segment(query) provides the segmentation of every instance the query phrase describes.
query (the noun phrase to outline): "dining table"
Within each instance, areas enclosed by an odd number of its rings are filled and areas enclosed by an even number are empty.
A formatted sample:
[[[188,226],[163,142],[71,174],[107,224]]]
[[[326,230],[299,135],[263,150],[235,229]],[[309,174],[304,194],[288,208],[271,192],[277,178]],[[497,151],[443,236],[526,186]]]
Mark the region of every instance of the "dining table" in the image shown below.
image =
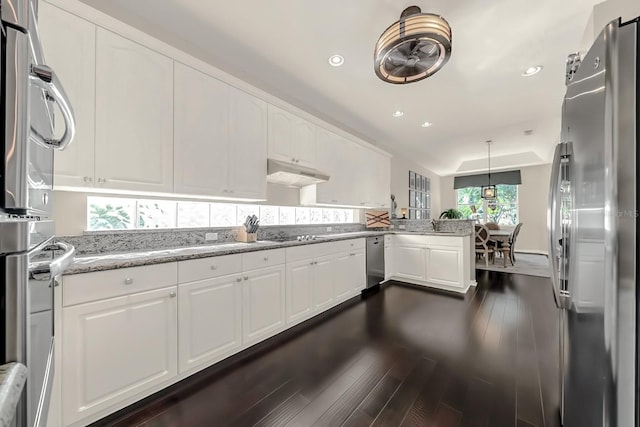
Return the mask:
[[[504,263],[504,267],[507,268],[507,258],[509,261],[513,265],[509,255],[510,249],[509,238],[512,232],[508,230],[503,230],[499,229],[495,230],[491,229],[489,231],[489,239],[500,242],[499,248],[497,250],[501,252],[503,257]]]

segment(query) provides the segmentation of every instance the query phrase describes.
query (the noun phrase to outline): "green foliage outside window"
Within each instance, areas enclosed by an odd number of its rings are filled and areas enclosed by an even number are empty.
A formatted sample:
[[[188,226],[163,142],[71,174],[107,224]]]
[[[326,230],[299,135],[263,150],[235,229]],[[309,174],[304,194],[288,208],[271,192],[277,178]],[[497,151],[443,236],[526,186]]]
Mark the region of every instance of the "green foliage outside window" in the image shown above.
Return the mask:
[[[126,212],[125,208],[121,206],[116,206],[109,204],[104,205],[92,204],[90,206],[90,229],[94,230],[111,229],[127,229],[131,223],[130,215]]]
[[[518,223],[518,196],[517,185],[497,185],[497,197],[495,203],[489,203],[484,199],[481,198],[481,187],[468,187],[457,190],[457,205],[464,218],[477,219],[483,222],[492,222],[505,225],[514,225]]]

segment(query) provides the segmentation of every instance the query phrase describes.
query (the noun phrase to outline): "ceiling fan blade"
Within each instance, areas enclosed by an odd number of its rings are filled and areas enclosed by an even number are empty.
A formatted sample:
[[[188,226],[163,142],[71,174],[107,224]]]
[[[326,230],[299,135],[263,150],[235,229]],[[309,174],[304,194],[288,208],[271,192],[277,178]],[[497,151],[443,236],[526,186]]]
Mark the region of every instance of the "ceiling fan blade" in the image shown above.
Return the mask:
[[[390,71],[390,74],[394,76],[400,77],[404,77],[412,74],[413,67],[411,67],[406,65],[402,65],[397,67]]]
[[[422,44],[422,45],[419,49],[420,52],[429,56],[434,56],[438,54],[438,49],[436,45],[432,43],[428,43],[426,42]]]
[[[412,49],[410,45],[410,43],[402,43],[394,49],[394,50],[402,55],[407,58],[411,55]]]
[[[407,61],[407,57],[403,54],[397,50],[393,50],[387,57],[386,62],[396,67],[398,66],[405,65]]]

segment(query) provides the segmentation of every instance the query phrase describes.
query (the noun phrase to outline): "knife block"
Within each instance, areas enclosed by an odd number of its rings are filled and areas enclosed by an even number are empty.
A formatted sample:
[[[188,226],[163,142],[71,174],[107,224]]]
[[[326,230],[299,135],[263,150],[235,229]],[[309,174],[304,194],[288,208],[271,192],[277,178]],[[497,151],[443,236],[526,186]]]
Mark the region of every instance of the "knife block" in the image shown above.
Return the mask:
[[[236,240],[240,242],[249,243],[256,242],[257,240],[257,233],[247,233],[245,229],[244,228],[240,228],[238,234],[236,238]]]

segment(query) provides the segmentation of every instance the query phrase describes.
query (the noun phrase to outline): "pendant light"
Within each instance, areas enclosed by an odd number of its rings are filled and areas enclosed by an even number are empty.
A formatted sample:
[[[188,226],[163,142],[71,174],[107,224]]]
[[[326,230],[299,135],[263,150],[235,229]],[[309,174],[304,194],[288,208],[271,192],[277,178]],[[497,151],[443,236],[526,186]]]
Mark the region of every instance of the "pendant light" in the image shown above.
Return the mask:
[[[496,199],[497,195],[497,190],[495,185],[491,185],[491,181],[490,158],[490,150],[491,140],[487,140],[488,154],[488,185],[482,187],[481,192],[481,197],[490,201]]]

